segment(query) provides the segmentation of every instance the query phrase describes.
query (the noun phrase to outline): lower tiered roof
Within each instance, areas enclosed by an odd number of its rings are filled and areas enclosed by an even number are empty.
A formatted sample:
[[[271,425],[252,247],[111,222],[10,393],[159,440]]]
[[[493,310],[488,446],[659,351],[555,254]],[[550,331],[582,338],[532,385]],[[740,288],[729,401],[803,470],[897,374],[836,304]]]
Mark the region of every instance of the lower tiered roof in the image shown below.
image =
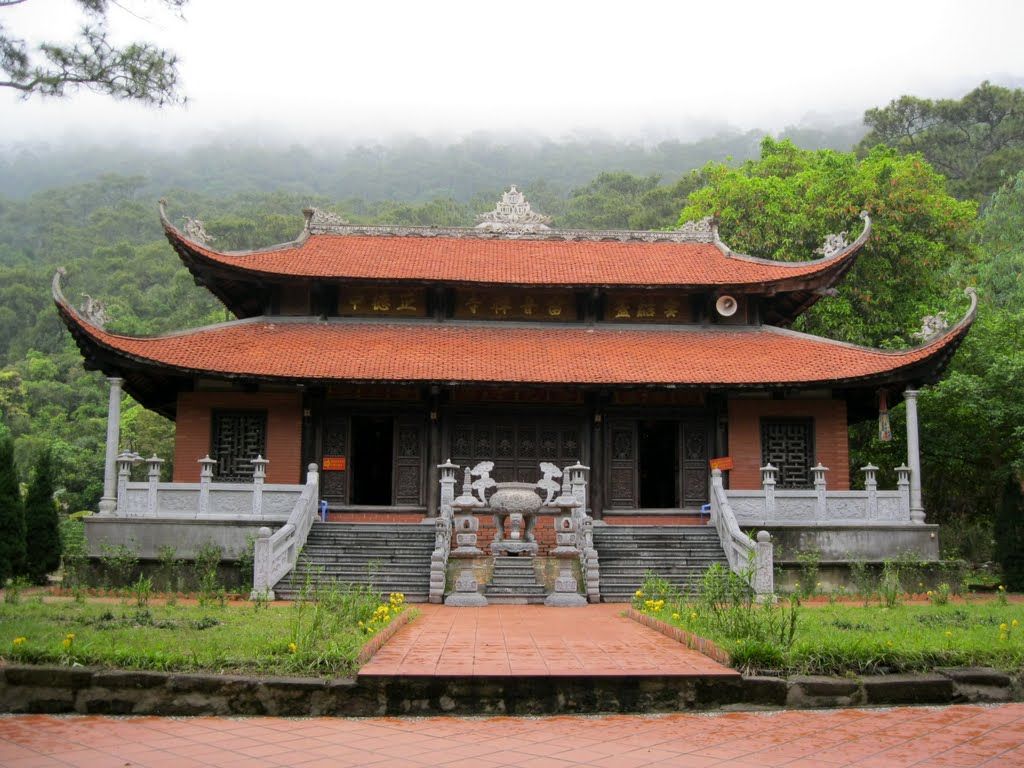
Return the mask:
[[[976,307],[973,291],[971,308],[959,324],[921,347],[902,351],[876,350],[768,326],[717,327],[685,326],[553,325],[419,320],[397,321],[263,317],[247,319],[153,338],[132,337],[108,332],[88,321],[66,302],[56,276],[53,293],[60,314],[90,364],[110,374],[125,376],[127,390],[145,405],[173,415],[175,382],[202,377],[236,380],[305,383],[355,382],[617,386],[663,386],[709,388],[807,388],[843,385],[867,388],[902,382],[936,380],[972,323]]]

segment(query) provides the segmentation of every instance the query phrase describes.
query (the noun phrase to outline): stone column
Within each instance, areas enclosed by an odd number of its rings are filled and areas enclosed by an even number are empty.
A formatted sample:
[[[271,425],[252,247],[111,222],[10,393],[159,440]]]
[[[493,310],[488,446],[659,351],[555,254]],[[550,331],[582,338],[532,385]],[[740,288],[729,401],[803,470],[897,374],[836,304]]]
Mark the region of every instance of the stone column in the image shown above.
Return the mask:
[[[253,493],[251,509],[251,513],[253,517],[260,517],[262,514],[262,501],[263,487],[266,477],[266,465],[270,462],[259,454],[256,459],[251,460],[254,469],[253,474]]]
[[[762,530],[757,533],[755,548],[756,553],[754,583],[755,593],[760,601],[771,598],[774,592],[774,574],[773,545],[769,531]]]
[[[119,516],[127,516],[127,484],[130,478],[130,474],[131,468],[135,462],[136,458],[135,454],[128,452],[122,452],[117,456],[118,472],[116,511]]]
[[[900,521],[903,522],[910,520],[910,467],[904,465],[900,465],[894,469],[897,473],[897,489],[899,493],[900,515]]]
[[[811,470],[814,476],[814,486],[816,493],[816,518],[820,520],[824,519],[826,515],[827,505],[827,492],[826,473],[829,469],[823,466],[820,461]]]
[[[877,472],[879,468],[871,463],[861,468],[865,475],[865,489],[867,493],[867,520],[876,520],[878,516],[877,481]]]
[[[198,460],[201,466],[200,479],[200,488],[198,504],[198,515],[202,516],[207,514],[209,509],[209,499],[210,485],[213,479],[213,470],[217,462],[207,454],[203,459]]]
[[[907,388],[904,393],[906,412],[907,445],[908,457],[907,463],[910,468],[910,518],[913,523],[923,524],[925,520],[925,514],[922,501],[920,455],[917,404],[918,391]]]
[[[762,475],[762,483],[764,494],[764,509],[766,522],[772,520],[775,514],[775,493],[777,468],[769,463],[760,468]]]
[[[164,460],[154,455],[146,460],[148,467],[148,474],[147,478],[148,482],[147,492],[146,515],[152,517],[157,516],[159,507],[158,502],[158,484],[160,480],[161,468]]]
[[[107,377],[109,387],[108,414],[104,471],[104,484],[103,495],[99,503],[99,515],[113,515],[116,510],[116,461],[119,449],[121,396],[123,379],[119,377]]]

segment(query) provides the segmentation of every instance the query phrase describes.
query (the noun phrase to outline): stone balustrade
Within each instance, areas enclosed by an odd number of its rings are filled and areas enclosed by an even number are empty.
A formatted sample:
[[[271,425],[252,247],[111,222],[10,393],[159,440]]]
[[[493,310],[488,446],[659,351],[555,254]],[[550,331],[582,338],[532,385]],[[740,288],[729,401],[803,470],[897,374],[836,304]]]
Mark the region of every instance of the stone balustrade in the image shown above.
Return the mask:
[[[767,531],[759,531],[754,541],[740,530],[740,524],[731,504],[731,498],[724,489],[721,470],[715,468],[712,472],[711,522],[715,527],[731,571],[741,575],[748,580],[759,600],[768,600],[774,593],[774,558],[771,537]]]
[[[819,464],[811,469],[813,477],[813,489],[778,489],[777,484],[777,468],[769,464],[761,468],[762,490],[727,490],[725,494],[740,526],[746,527],[779,524],[853,524],[860,525],[904,523],[924,523],[923,515],[918,519],[911,515],[911,469],[905,465],[896,468],[898,479],[896,490],[879,490],[877,480],[878,467],[870,464],[862,468],[865,478],[865,489],[861,491],[829,491],[827,487],[827,468]]]
[[[284,521],[292,511],[306,485],[300,484],[269,484],[265,482],[268,460],[260,456],[252,460],[254,469],[252,483],[215,482],[213,470],[217,462],[208,456],[200,460],[199,483],[160,482],[160,476],[163,460],[156,456],[144,460],[136,454],[124,452],[117,456],[117,479],[116,502],[113,515],[126,518],[246,520]],[[147,466],[147,481],[130,481],[132,466],[144,461]]]

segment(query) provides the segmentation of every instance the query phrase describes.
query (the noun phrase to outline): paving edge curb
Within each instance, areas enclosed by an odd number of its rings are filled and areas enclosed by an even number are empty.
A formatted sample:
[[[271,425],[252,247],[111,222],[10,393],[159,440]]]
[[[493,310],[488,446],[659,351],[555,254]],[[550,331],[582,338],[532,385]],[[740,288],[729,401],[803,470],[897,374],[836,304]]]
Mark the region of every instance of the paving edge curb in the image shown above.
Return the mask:
[[[731,665],[731,658],[727,652],[712,641],[681,628],[669,624],[661,620],[630,607],[625,613],[627,617],[652,629],[710,658],[719,663],[727,666]]]
[[[360,667],[367,663],[380,649],[389,640],[402,628],[418,616],[420,612],[406,606],[407,607],[385,627],[368,640],[362,647],[356,659],[356,666]]]

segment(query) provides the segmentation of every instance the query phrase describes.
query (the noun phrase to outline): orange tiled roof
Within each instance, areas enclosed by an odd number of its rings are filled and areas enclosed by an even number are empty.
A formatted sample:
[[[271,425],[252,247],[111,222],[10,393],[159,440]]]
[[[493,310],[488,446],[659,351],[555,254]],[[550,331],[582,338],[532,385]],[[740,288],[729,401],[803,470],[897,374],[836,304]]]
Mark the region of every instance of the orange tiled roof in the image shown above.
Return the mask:
[[[57,306],[86,355],[95,359],[99,350],[120,360],[195,374],[289,380],[568,384],[669,384],[698,386],[809,385],[884,377],[938,358],[942,366],[970,325],[975,307],[955,328],[923,347],[900,352],[884,351],[835,342],[773,327],[668,328],[605,326],[590,327],[468,323],[333,321],[256,318],[156,338],[138,338],[109,333],[86,322],[59,297]]]
[[[870,224],[855,242],[826,258],[798,263],[776,262],[735,254],[719,242],[647,242],[640,240],[509,238],[474,236],[470,230],[463,236],[396,234],[310,234],[294,243],[246,253],[222,253],[190,239],[164,219],[167,236],[191,269],[194,261],[256,276],[302,278],[431,281],[460,283],[585,286],[594,285],[741,286],[797,280],[804,282],[836,273],[841,276],[843,268],[867,239]]]

